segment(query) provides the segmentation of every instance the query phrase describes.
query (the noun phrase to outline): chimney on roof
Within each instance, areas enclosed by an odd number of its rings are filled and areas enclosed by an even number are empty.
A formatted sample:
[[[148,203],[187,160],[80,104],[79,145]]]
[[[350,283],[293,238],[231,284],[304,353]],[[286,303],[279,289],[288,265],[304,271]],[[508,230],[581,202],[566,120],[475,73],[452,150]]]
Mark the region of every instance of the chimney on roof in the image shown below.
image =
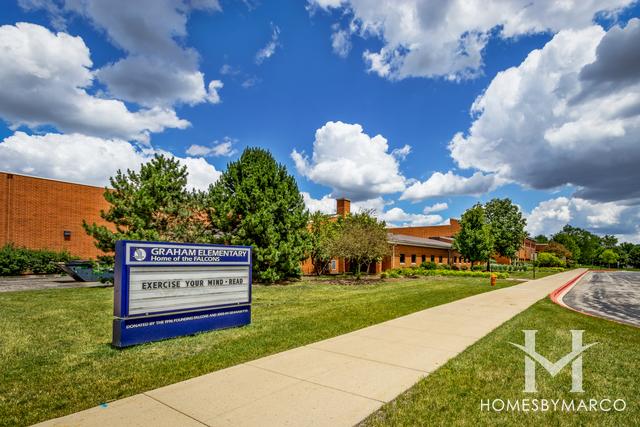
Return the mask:
[[[345,217],[350,213],[350,200],[345,198],[341,198],[336,200],[337,204],[337,210],[336,208],[337,214],[338,216]]]

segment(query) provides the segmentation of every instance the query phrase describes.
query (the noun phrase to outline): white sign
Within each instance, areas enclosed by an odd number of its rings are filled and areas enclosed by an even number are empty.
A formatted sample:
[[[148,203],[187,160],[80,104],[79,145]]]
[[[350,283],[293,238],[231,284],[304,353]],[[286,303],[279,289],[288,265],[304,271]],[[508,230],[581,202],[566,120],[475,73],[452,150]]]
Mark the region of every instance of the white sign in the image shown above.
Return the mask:
[[[249,303],[250,298],[249,266],[225,266],[173,267],[169,270],[165,267],[137,266],[130,268],[129,305],[129,315],[148,314],[216,306],[234,305],[244,303]]]

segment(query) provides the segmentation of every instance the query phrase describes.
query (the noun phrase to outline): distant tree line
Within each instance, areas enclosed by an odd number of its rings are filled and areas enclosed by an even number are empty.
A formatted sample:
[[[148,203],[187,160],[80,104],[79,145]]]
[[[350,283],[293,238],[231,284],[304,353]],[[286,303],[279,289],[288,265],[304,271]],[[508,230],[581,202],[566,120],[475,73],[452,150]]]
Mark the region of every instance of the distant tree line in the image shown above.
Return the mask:
[[[617,238],[612,235],[599,236],[584,229],[565,224],[562,230],[551,236],[539,235],[535,237],[536,242],[548,244],[544,251],[556,258],[548,258],[549,262],[564,263],[569,266],[578,265],[591,265],[631,267],[640,268],[640,245],[627,242],[619,243]]]

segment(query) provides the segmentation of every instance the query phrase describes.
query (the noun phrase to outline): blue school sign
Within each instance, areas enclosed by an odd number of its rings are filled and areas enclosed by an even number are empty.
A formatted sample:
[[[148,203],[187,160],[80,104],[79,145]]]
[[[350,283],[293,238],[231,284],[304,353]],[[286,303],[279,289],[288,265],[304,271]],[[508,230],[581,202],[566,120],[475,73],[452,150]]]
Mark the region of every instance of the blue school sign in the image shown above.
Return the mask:
[[[113,346],[121,347],[200,332],[249,324],[251,320],[251,247],[131,241],[117,241],[116,248],[114,292]]]

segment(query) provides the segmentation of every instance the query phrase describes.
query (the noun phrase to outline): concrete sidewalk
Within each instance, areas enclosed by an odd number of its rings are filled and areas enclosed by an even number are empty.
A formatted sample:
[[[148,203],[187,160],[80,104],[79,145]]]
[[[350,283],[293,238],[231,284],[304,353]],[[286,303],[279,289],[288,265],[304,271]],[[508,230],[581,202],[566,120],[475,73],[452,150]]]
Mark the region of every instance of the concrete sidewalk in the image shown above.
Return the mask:
[[[40,424],[50,426],[203,426],[272,426],[347,426],[354,425],[497,327],[585,270],[577,269],[502,289],[477,295],[428,309],[349,333],[137,395]]]

